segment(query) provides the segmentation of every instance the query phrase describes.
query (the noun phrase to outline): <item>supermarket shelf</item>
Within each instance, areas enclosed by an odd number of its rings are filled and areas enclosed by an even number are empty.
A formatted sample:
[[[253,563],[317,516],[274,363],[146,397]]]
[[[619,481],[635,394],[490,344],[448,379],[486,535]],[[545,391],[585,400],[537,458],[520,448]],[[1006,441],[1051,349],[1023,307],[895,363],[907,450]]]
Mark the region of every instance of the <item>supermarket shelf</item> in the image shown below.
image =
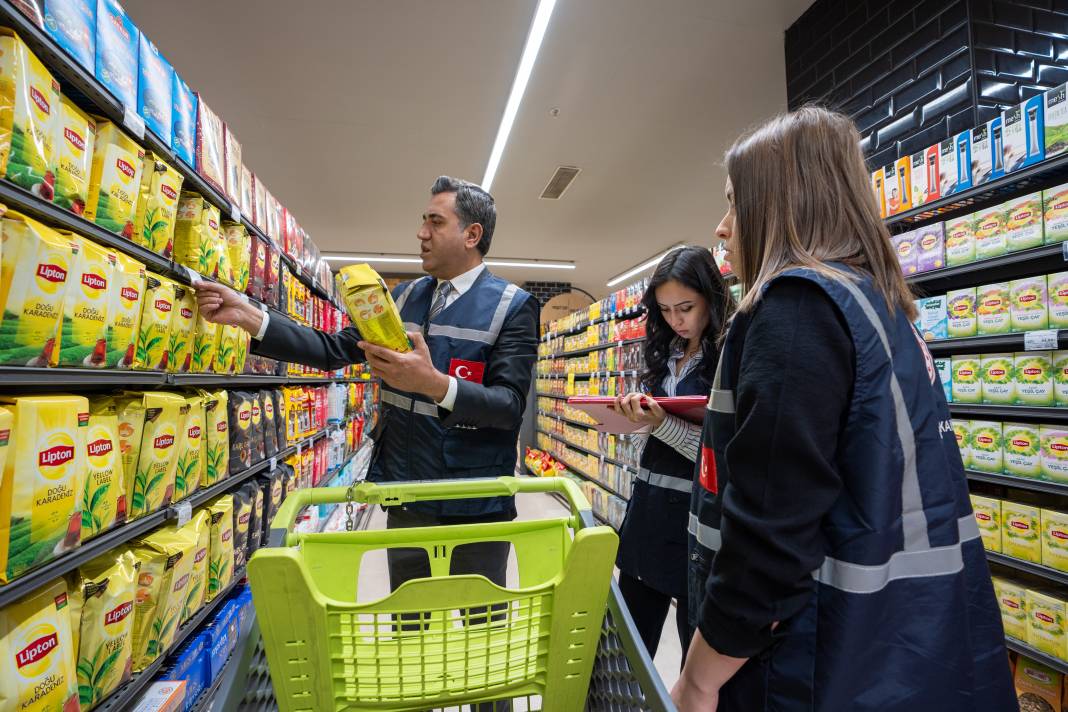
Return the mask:
[[[574,379],[586,379],[596,377],[607,376],[612,377],[623,376],[625,377],[628,372],[634,375],[638,374],[636,369],[629,369],[625,370],[598,371],[591,373],[574,373]],[[536,378],[547,378],[567,380],[570,374],[537,374]]]
[[[1006,647],[1031,659],[1041,663],[1051,668],[1063,673],[1068,673],[1068,662],[1059,658],[1053,657],[1034,648],[1022,641],[1006,636]]]
[[[601,524],[611,527],[614,530],[618,531],[615,526],[595,510],[594,511],[591,506],[591,512],[596,520]],[[570,511],[570,504],[564,496],[554,492],[551,495],[561,503],[564,507]],[[531,476],[539,476],[531,473]]]
[[[1056,423],[1068,422],[1068,408],[1015,406],[949,403],[949,411],[956,416],[964,415],[980,418],[1005,419],[1009,421],[1017,420]]]
[[[1004,281],[1064,270],[1066,262],[1065,242],[1011,253],[1001,256],[953,267],[949,267],[918,274],[906,278],[907,282],[929,294],[940,294],[954,289]]]
[[[538,360],[545,360],[578,356],[588,354],[596,351],[609,349],[645,341],[645,337],[629,339],[579,349],[561,352],[545,356],[540,356]]]
[[[990,562],[999,564],[1019,571],[1028,573],[1059,584],[1068,584],[1068,573],[1056,570],[1049,567],[1020,560],[997,552],[987,551],[987,557]]]
[[[952,339],[941,339],[926,342],[928,349],[932,355],[937,356],[956,354],[976,354],[1010,352],[1021,352],[1025,350],[1025,331],[1006,334],[968,337]],[[1057,336],[1059,349],[1068,348],[1068,330],[1059,330]]]
[[[326,377],[295,377],[280,375],[266,375],[244,374],[238,375],[216,374],[187,374],[146,371],[108,369],[40,368],[0,366],[0,381],[7,387],[26,387],[43,388],[76,386],[109,387],[140,386],[195,386],[204,385],[237,386],[243,385],[256,386],[311,384],[329,384],[335,382],[358,382],[363,379],[338,379]]]
[[[1046,493],[1059,495],[1068,496],[1068,484],[1051,482],[1034,479],[1029,479],[1007,475],[981,472],[973,470],[966,470],[966,475],[969,480]]]
[[[1068,180],[1068,154],[1063,154],[978,186],[932,202],[885,220],[887,225],[902,225],[905,229],[938,219],[943,219],[952,214],[978,210],[988,205],[999,203],[1009,198],[1057,185]]]
[[[536,396],[541,397],[548,397],[566,401],[570,396],[559,394],[554,394],[542,392],[536,392]]]
[[[639,306],[603,315],[594,320],[581,323],[572,328],[561,331],[550,331],[542,336],[542,341],[548,341],[554,338],[580,333],[589,327],[589,326],[620,318],[625,319],[639,316],[645,313],[644,307]]]
[[[238,633],[238,642],[211,687],[201,692],[190,709],[191,712],[206,712],[217,707],[216,703],[225,701],[234,687],[243,685],[246,681],[241,677],[242,667],[242,657],[247,652],[243,644],[256,628],[256,616],[254,608],[246,623]]]
[[[595,428],[597,424],[593,424],[546,412],[542,411],[537,411],[537,414],[543,416],[547,417],[581,427],[591,428]]]
[[[556,434],[538,428],[537,432],[542,433],[572,448],[603,459],[606,462],[613,464],[631,471],[635,471],[638,469],[635,465],[629,464],[617,459],[608,457],[599,452],[574,443]]]

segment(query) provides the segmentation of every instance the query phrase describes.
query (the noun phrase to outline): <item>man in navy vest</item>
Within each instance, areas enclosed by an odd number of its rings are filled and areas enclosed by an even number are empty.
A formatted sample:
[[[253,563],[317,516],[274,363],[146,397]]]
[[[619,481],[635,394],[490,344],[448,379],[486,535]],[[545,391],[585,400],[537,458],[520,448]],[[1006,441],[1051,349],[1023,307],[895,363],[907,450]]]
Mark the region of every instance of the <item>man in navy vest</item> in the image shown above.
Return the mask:
[[[418,236],[423,268],[430,276],[398,285],[392,292],[415,349],[403,354],[363,342],[354,326],[331,335],[297,324],[277,312],[269,313],[224,286],[202,281],[197,287],[200,314],[209,321],[240,326],[253,335],[253,353],[328,370],[365,361],[382,380],[380,416],[368,478],[375,482],[507,476],[515,471],[517,440],[536,358],[540,306],[531,295],[490,273],[483,263],[495,228],[496,210],[492,196],[474,184],[444,176],[435,181]],[[517,516],[513,498],[498,498],[417,503],[388,509],[388,528],[512,520]],[[510,544],[493,542],[458,546],[452,557],[453,574],[480,574],[504,586]],[[431,573],[425,552],[389,551],[391,587]]]

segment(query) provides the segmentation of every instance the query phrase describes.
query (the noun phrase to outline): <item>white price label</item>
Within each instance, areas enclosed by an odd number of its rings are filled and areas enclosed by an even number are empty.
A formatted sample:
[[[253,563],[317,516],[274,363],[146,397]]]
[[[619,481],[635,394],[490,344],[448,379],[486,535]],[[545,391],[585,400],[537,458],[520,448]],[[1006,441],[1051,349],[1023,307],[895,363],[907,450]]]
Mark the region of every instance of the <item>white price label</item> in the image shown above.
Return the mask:
[[[143,140],[146,128],[144,119],[137,113],[136,109],[129,106],[124,107],[123,125],[133,134],[136,139]]]
[[[269,460],[269,470],[274,471],[277,467],[277,458],[272,456]]]
[[[1068,241],[1062,243],[1062,258],[1066,261],[1068,261]]]
[[[1026,332],[1024,335],[1025,351],[1039,351],[1056,350],[1058,347],[1058,330],[1054,329]]]
[[[231,219],[235,222],[240,223],[242,220],[242,215],[237,203],[232,201],[230,204],[230,213]]]
[[[195,286],[202,281],[202,276],[198,272],[187,266],[183,267],[187,275],[191,284]]]
[[[190,521],[192,512],[192,507],[190,502],[182,502],[177,504],[175,508],[177,516],[177,526],[182,527]]]

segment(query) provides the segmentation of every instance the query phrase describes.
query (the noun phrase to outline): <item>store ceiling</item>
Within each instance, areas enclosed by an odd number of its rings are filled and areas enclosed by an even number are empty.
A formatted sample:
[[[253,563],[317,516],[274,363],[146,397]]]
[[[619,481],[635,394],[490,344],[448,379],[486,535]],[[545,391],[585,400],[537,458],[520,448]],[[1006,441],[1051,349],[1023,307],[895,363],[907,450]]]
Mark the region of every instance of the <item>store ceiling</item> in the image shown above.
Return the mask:
[[[481,181],[537,0],[321,0],[299,4],[281,0],[182,1],[124,0],[127,11],[187,81],[227,121],[242,144],[246,163],[297,217],[323,251],[417,253],[416,233],[433,178],[444,173]],[[708,244],[724,208],[722,154],[739,132],[786,107],[782,34],[812,0],[559,0],[492,190],[500,212],[491,254],[496,257],[575,260],[576,271],[497,268],[510,281],[568,279],[598,296],[607,292],[605,281],[675,242]],[[583,170],[559,202],[538,198],[558,165],[576,165]]]

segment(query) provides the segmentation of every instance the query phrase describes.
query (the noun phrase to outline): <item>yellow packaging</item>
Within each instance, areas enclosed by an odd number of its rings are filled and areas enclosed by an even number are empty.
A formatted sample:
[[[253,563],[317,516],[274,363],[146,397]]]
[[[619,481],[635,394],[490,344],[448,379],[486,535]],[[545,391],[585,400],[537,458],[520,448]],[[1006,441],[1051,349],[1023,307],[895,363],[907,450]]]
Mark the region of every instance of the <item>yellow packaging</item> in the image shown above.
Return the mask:
[[[8,180],[49,202],[54,199],[55,179],[55,127],[60,115],[60,86],[39,60],[11,29],[0,28],[0,115],[0,169]]]
[[[55,142],[56,165],[55,188],[55,203],[77,215],[83,215],[87,204],[96,131],[96,122],[74,105],[66,96],[62,96],[60,103],[60,116],[56,124],[57,132]]]
[[[11,430],[13,422],[13,413],[8,409],[0,406],[0,481],[2,481],[6,465],[6,461],[9,449],[9,444],[11,440]]]
[[[972,494],[970,497],[975,517],[984,546],[988,551],[1001,552],[1002,546],[1001,501],[996,499],[984,497]]]
[[[82,566],[77,573],[77,583],[71,592],[71,599],[80,605],[80,629],[76,670],[79,695],[82,711],[91,709],[132,675],[133,636],[135,619],[134,612],[139,564],[133,553],[128,550],[117,552],[111,552]]]
[[[167,650],[179,625],[181,611],[192,575],[195,544],[187,537],[181,535],[176,527],[168,526],[156,530],[136,543],[134,553],[141,563],[135,609],[134,656],[133,670],[140,671]]]
[[[80,542],[82,488],[86,467],[86,432],[89,420],[89,406],[86,398],[72,395],[0,397],[0,403],[6,404],[13,414],[11,430],[14,437],[0,485],[0,582],[11,581],[29,569],[75,547]]]
[[[135,242],[150,250],[167,258],[172,257],[175,226],[179,198],[184,178],[179,172],[150,152],[146,152],[143,161],[137,205],[134,222]]]
[[[83,490],[82,509],[81,540],[84,541],[124,521],[126,517],[126,501],[119,435],[119,423],[115,399],[108,396],[97,396],[89,399],[89,422],[86,436],[87,468]]]
[[[233,374],[235,370],[237,338],[239,327],[228,325],[220,325],[218,331],[218,338],[215,349],[214,364],[214,373],[221,374]]]
[[[58,358],[60,331],[65,297],[71,283],[77,257],[77,246],[59,233],[32,219],[10,211],[2,218],[3,248],[0,257],[0,304],[4,308],[0,326],[0,365],[14,365],[43,367],[55,364]]]
[[[0,710],[7,712],[71,712],[78,709],[78,694],[75,664],[76,657],[67,587],[64,579],[58,579],[14,603],[0,609],[0,655],[4,661],[0,668]]]
[[[180,618],[180,625],[184,623],[204,605],[208,584],[208,571],[211,536],[210,513],[203,509],[195,513],[187,524],[181,528],[180,532],[191,539],[195,545],[191,579],[187,591]]]
[[[1026,602],[1028,617],[1027,643],[1036,649],[1058,658],[1068,660],[1068,638],[1065,626],[1068,619],[1068,603],[1048,591],[1028,588],[1026,592]]]
[[[198,490],[202,479],[205,441],[203,436],[205,427],[204,398],[200,395],[190,395],[185,397],[184,414],[184,423],[178,442],[174,497],[175,501],[183,499]]]
[[[243,224],[227,221],[223,221],[223,229],[227,244],[229,258],[233,273],[233,285],[239,292],[244,292],[248,284],[250,273],[250,260],[251,238]]]
[[[220,227],[218,234],[218,241],[215,248],[216,253],[218,256],[217,277],[220,282],[228,285],[233,286],[234,282],[234,275],[233,266],[230,258],[225,235]]]
[[[115,253],[77,235],[67,234],[68,238],[77,244],[78,252],[64,304],[58,360],[57,365],[63,367],[88,368],[102,368],[106,366],[107,346],[107,316],[110,304],[109,288],[113,283],[117,260]]]
[[[201,483],[205,487],[212,485],[228,475],[229,471],[228,403],[228,393],[225,389],[214,392],[203,391],[206,433],[204,439],[205,461]]]
[[[108,316],[107,345],[107,367],[115,369],[127,369],[133,366],[136,354],[136,343],[140,328],[143,297],[146,287],[146,270],[143,264],[121,253],[115,253],[116,263],[110,297]]]
[[[195,292],[192,287],[175,284],[175,300],[170,329],[170,336],[168,344],[168,371],[185,373],[191,370],[194,341],[194,333],[197,320],[197,304]]]
[[[206,320],[198,313],[194,332],[193,345],[191,357],[190,371],[194,373],[208,373],[214,371],[215,350],[218,339],[219,325]]]
[[[1042,565],[1061,571],[1068,572],[1068,513],[1041,509],[1042,546]]]
[[[412,348],[405,331],[403,322],[390,293],[385,283],[375,270],[365,263],[342,267],[337,276],[337,284],[347,311],[353,323],[365,341],[401,352],[407,352]]]
[[[210,559],[208,569],[208,584],[206,601],[210,602],[231,582],[234,572],[234,504],[232,495],[225,495],[211,502],[207,508],[210,515],[211,536]]]
[[[1026,606],[1026,588],[1016,582],[998,577],[991,577],[998,602],[1006,635],[1026,643],[1028,627],[1028,618]]]
[[[120,445],[123,449],[123,462],[125,478],[125,490],[129,496],[129,519],[136,519],[169,504],[173,497],[177,462],[176,447],[183,421],[179,411],[186,403],[184,398],[176,394],[164,392],[147,392],[121,395],[116,401],[120,422]]]
[[[112,122],[98,119],[96,139],[93,151],[91,176],[85,217],[105,229],[118,234],[132,241],[134,237],[134,222],[141,179],[144,151]]]
[[[235,341],[234,374],[240,374],[244,373],[251,344],[251,337],[247,332],[242,329],[235,327],[234,336]]]
[[[1054,712],[1064,709],[1063,700],[1063,674],[1022,655],[1017,660],[1013,673],[1014,685],[1021,712]]]
[[[170,353],[168,349],[176,295],[176,283],[164,277],[148,272],[146,276],[146,285],[142,308],[141,320],[135,352],[134,369],[163,371],[168,367]]]
[[[1038,507],[1016,502],[1002,501],[1001,505],[1002,523],[1002,554],[1034,563],[1041,563],[1040,511]]]
[[[174,259],[181,264],[189,267],[208,277],[216,278],[218,274],[220,235],[220,216],[218,208],[206,201],[200,194],[189,191],[183,191],[179,200],[174,233]]]

